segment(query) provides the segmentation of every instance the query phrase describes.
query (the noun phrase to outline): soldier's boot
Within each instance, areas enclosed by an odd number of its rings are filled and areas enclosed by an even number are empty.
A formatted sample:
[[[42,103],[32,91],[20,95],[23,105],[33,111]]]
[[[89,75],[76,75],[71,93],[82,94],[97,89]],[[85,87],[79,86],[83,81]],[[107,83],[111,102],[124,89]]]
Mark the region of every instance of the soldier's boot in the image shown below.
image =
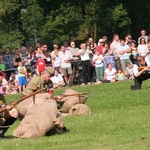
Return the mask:
[[[9,117],[4,123],[2,126],[2,128],[0,130],[0,138],[6,138],[4,135],[9,128],[10,126],[11,125],[15,122],[17,118],[11,117]]]
[[[56,134],[62,134],[67,132],[67,131],[66,127],[63,127],[63,128],[58,125],[56,127],[55,125]]]

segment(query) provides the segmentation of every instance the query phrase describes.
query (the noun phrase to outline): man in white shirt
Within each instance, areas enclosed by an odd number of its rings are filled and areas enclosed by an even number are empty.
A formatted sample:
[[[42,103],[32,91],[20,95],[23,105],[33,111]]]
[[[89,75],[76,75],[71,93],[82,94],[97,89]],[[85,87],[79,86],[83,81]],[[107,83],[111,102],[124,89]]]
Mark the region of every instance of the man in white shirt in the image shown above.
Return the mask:
[[[113,36],[113,41],[110,46],[110,48],[113,53],[115,57],[116,66],[117,70],[119,68],[121,68],[120,57],[119,58],[119,53],[117,49],[117,48],[120,44],[120,41],[119,36],[116,32]]]
[[[123,38],[121,41],[120,39],[120,44],[117,48],[118,51],[120,56],[118,57],[120,57],[121,67],[123,71],[124,72],[125,72],[126,66],[127,63],[132,61],[130,59],[129,57],[131,49],[128,45],[125,44],[125,40]]]
[[[79,60],[80,59],[80,55],[78,54],[79,48],[76,47],[75,42],[72,41],[70,44],[71,48],[69,50],[71,53],[73,57],[73,60]]]
[[[70,79],[72,78],[72,70],[70,61],[73,59],[72,55],[69,50],[66,50],[65,46],[62,45],[61,48],[61,52],[59,53],[60,63],[60,71],[64,76],[65,83],[68,84]]]
[[[131,90],[137,90],[141,89],[142,83],[143,81],[149,79],[150,77],[150,67],[148,67],[145,61],[145,58],[142,56],[138,56],[137,61],[138,61],[138,65],[134,64],[133,67],[133,73],[135,78],[134,80],[135,84],[133,85],[131,85]]]
[[[81,85],[85,85],[86,83],[90,84],[91,80],[90,71],[91,64],[90,59],[90,55],[89,57],[90,54],[93,55],[91,51],[92,50],[87,49],[87,47],[86,43],[81,43],[80,47],[82,48],[79,50],[79,52],[82,62],[82,72],[83,84]]]

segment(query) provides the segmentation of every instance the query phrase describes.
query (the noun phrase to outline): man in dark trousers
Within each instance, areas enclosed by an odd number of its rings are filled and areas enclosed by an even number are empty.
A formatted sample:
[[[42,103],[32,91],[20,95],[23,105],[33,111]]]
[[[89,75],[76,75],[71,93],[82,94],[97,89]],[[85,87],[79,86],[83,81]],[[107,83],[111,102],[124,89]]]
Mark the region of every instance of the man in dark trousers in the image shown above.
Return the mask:
[[[134,64],[133,67],[133,71],[135,79],[134,80],[135,84],[133,85],[131,85],[131,90],[137,90],[141,89],[142,83],[143,81],[149,79],[150,77],[150,66],[147,66],[147,64],[145,60],[145,57],[141,56],[138,56],[137,60],[138,64]]]

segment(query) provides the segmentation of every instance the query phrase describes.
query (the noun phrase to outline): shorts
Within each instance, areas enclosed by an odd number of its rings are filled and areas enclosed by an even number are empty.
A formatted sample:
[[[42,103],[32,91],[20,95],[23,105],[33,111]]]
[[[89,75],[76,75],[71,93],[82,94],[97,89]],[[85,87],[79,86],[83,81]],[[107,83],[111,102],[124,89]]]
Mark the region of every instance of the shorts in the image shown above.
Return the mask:
[[[19,85],[22,86],[27,84],[26,79],[26,77],[24,76],[20,76],[19,79]]]
[[[71,74],[72,72],[71,65],[70,67],[62,68],[61,69],[62,72],[64,76]]]

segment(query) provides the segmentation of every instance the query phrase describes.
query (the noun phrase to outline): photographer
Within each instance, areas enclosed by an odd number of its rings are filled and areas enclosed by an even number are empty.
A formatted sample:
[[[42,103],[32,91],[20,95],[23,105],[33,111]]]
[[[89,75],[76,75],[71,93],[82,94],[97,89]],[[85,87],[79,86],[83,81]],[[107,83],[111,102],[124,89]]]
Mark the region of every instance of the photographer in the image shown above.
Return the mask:
[[[127,34],[125,37],[125,44],[129,46],[131,46],[132,37],[131,34]]]
[[[134,85],[131,85],[131,90],[137,90],[141,89],[142,83],[143,81],[149,79],[150,77],[150,69],[147,65],[146,60],[145,62],[145,57],[141,56],[138,56],[137,60],[138,62],[138,64],[134,64],[133,67],[133,73],[135,78],[134,81]]]

